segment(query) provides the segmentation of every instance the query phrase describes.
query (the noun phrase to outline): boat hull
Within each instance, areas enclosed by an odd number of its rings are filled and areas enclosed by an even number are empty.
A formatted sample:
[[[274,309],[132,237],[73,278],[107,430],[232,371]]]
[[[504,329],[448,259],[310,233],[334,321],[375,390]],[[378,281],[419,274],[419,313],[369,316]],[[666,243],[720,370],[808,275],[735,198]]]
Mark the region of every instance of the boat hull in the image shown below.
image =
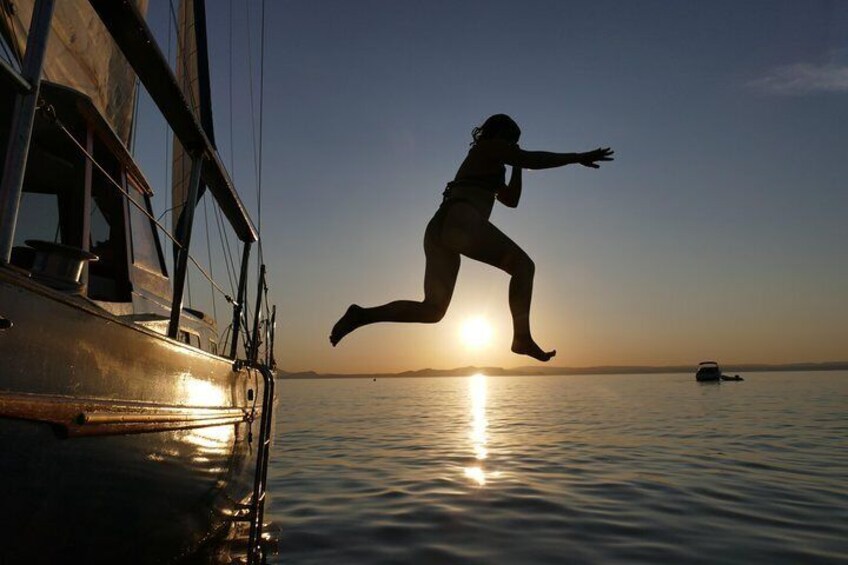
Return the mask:
[[[704,374],[696,374],[696,380],[699,382],[720,382],[721,379],[720,375]]]
[[[0,315],[13,325],[0,333],[0,467],[0,497],[6,510],[0,520],[0,562],[54,563],[59,562],[166,563],[188,554],[229,524],[252,491],[263,383],[257,371],[246,368],[234,369],[232,362],[177,342],[99,310],[81,298],[46,289],[20,274],[3,270],[0,274]]]
[[[696,381],[701,382],[721,382],[722,371],[717,362],[711,361],[706,361],[700,363],[695,374]]]

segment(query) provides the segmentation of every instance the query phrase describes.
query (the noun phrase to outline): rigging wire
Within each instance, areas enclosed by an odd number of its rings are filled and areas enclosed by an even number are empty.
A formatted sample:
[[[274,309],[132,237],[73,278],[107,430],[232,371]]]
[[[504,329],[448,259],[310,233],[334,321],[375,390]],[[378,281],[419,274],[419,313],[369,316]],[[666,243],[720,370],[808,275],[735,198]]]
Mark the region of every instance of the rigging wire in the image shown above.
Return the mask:
[[[136,140],[138,128],[137,127],[139,112],[140,80],[136,74],[135,83],[135,87],[133,116],[131,124],[131,130],[130,145],[129,149],[132,156],[135,157]]]
[[[117,190],[127,198],[128,202],[154,223],[162,232],[169,239],[180,249],[184,249],[184,246],[143,206],[135,201],[127,190],[124,189],[80,143],[58,118],[54,114],[51,118],[57,126],[83,154],[104,176]],[[187,256],[204,277],[223,295],[228,302],[234,303],[236,301],[215,282],[202,266],[189,253]]]
[[[259,79],[260,83],[259,102],[259,131],[257,137],[257,129],[256,96],[254,92],[254,76],[253,50],[250,2],[245,2],[246,24],[247,31],[249,88],[251,115],[251,135],[253,147],[254,170],[257,194],[257,231],[258,235],[257,278],[261,271],[261,267],[264,262],[264,254],[261,230],[262,210],[261,206],[263,127],[264,115],[264,54],[265,32],[265,0],[262,0],[260,15],[260,44]],[[245,327],[248,328],[248,314],[245,307]],[[261,301],[261,289],[259,289],[256,300]],[[255,314],[261,318],[262,312],[260,308]],[[258,343],[258,334],[251,337]],[[249,305],[248,299],[244,301]]]
[[[250,16],[250,2],[244,3],[246,13],[247,25],[246,23],[247,35],[248,74],[249,78],[248,82],[251,112],[251,139],[253,147],[254,173],[258,175],[258,154],[256,134],[256,126],[255,122],[256,118],[254,87],[253,82],[254,82],[251,27]]]
[[[237,279],[232,250],[229,243],[229,239],[226,231],[224,227],[224,221],[219,207],[213,206],[213,213],[218,231],[219,240],[221,244],[223,258],[232,295],[237,295],[236,286]],[[229,333],[232,329],[232,322],[228,325],[227,332],[227,339],[222,340],[225,345],[228,341]],[[236,302],[240,297],[236,296]],[[225,246],[225,239],[226,241],[226,249]]]
[[[235,286],[236,282],[235,268],[232,249],[230,248],[229,241],[224,228],[224,221],[218,207],[214,205],[213,210],[217,226],[219,238],[222,248],[222,253],[232,293],[235,294]],[[226,238],[226,249],[224,244]]]
[[[9,50],[4,39],[0,38],[0,45],[2,47],[4,54],[3,59],[11,65],[13,64],[14,59]]]
[[[4,59],[14,68],[18,63],[16,58],[12,54],[4,36],[0,36],[0,44],[4,53]],[[4,14],[4,19],[6,19],[5,16]],[[6,25],[9,26],[8,22]]]
[[[191,272],[187,270],[186,273],[186,283],[188,298],[189,308],[193,308],[192,300],[191,281]],[[210,279],[211,281],[211,276]]]
[[[229,71],[229,90],[228,94],[229,110],[229,139],[230,161],[230,172],[234,185],[236,176],[234,160],[234,143],[233,110],[233,42],[233,0],[229,1],[229,35],[228,39],[229,43],[228,57]]]
[[[261,18],[260,25],[261,32],[260,43],[260,78],[259,101],[259,142],[257,192],[257,221],[258,219],[257,231],[259,235],[259,247],[260,259],[262,260],[261,230],[262,226],[262,199],[263,147],[264,103],[264,86],[265,64],[265,0],[262,0]]]
[[[255,104],[253,63],[251,26],[250,17],[250,3],[246,1],[245,6],[247,22],[248,57],[249,85],[251,113],[251,134],[253,146],[254,170],[257,189],[257,205],[259,206],[261,202],[261,167],[260,163],[261,143],[261,139],[257,142],[256,113]],[[257,231],[259,238],[258,244],[259,250],[259,260],[257,263],[257,272],[262,261],[261,215],[261,208],[259,208]],[[264,26],[264,1],[263,1],[261,19]],[[260,45],[260,58],[264,57],[264,50],[262,45]],[[261,35],[262,41],[264,41],[264,29]],[[260,129],[262,118],[260,105]],[[263,70],[260,68],[260,78]],[[261,65],[265,62],[260,60]]]
[[[168,60],[170,61],[171,54],[170,41],[170,24],[173,23],[177,45],[177,52],[174,63],[174,67],[182,67],[183,75],[183,82],[188,91],[187,97],[192,113],[198,115],[198,109],[195,105],[196,98],[199,105],[199,96],[195,97],[192,80],[190,80],[188,64],[188,54],[185,43],[180,38],[186,39],[188,34],[187,22],[183,27],[183,34],[181,37],[179,24],[174,6],[173,0],[169,0],[169,4],[171,20],[169,23],[169,53]],[[166,211],[173,211],[180,207],[180,214],[187,203],[188,194],[185,195],[186,199],[182,203],[176,204]],[[181,163],[186,157],[186,153],[184,150],[181,159]],[[171,166],[173,170],[174,161],[172,157]],[[180,166],[181,171],[185,173],[185,168]],[[185,181],[184,173],[181,181]],[[189,295],[190,293],[190,278],[189,280]],[[171,181],[173,184],[174,180],[172,177]],[[198,204],[195,201],[194,206]],[[173,154],[172,150],[169,155]]]
[[[210,276],[214,278],[212,255],[209,234],[209,223],[208,206],[207,204],[208,198],[204,197],[203,200],[204,212],[206,241]],[[217,312],[216,303],[214,295],[214,288],[210,286],[210,294],[212,298],[213,317],[217,320],[218,319]]]
[[[190,80],[188,64],[188,55],[186,46],[181,39],[179,22],[176,15],[173,0],[169,0],[169,4],[171,20],[168,24],[173,23],[177,45],[177,55],[175,56],[174,67],[182,67],[183,75],[183,83],[189,92],[187,97],[192,113],[197,116],[198,109],[195,105],[195,95],[192,81]],[[187,204],[188,193],[182,203],[175,204],[168,211],[173,211],[180,207],[180,215]],[[183,27],[183,33],[182,38],[187,40],[188,30],[187,23]],[[183,173],[182,181],[185,182],[185,168],[181,166],[180,168]],[[186,157],[186,153],[184,150],[181,159],[181,163]],[[175,161],[172,156],[171,167],[169,168],[173,169]],[[169,34],[169,62],[170,60],[170,32]],[[168,154],[173,156],[173,150]],[[196,102],[199,104],[199,95]],[[174,180],[172,177],[171,181],[173,184]],[[189,282],[189,293],[190,291],[190,280]],[[198,204],[195,201],[194,206]]]
[[[250,110],[251,140],[253,148],[254,172],[254,178],[258,181],[258,162],[257,158],[258,152],[257,148],[255,119],[256,115],[255,106],[253,62],[252,47],[251,21],[250,14],[250,2],[244,2],[246,18],[247,51],[248,63],[248,79],[247,81],[249,88]],[[243,307],[242,312],[244,323],[245,333],[250,331],[248,307]],[[245,284],[245,305],[250,304],[248,299],[249,293],[249,285]],[[261,234],[259,238],[261,248]],[[259,267],[257,263],[257,272]]]
[[[171,169],[173,165],[171,158],[171,134],[169,125],[166,120],[164,125],[165,131],[165,181],[164,185],[170,194],[171,182]],[[171,56],[171,22],[168,20],[167,31],[167,60],[170,64]],[[173,250],[166,247],[166,251],[171,254],[171,259],[170,263],[174,264]],[[169,211],[173,211],[176,205],[163,212],[160,218],[164,216]]]
[[[236,183],[235,155],[233,110],[233,41],[234,30],[233,7],[233,0],[228,3],[228,104],[228,125],[230,172],[234,186]],[[224,259],[224,264],[233,294],[237,292],[235,288],[238,277],[232,250],[221,213],[217,207],[213,207],[213,212]],[[228,330],[232,329],[232,323]]]
[[[23,58],[23,54],[18,47],[17,42],[13,41],[8,44],[4,36],[0,41],[3,45],[3,49],[9,58],[9,63],[19,71],[20,71]],[[4,20],[6,20],[6,28],[10,30],[14,29],[14,23],[12,19],[12,9],[13,7],[10,2],[4,0],[2,3],[2,8]],[[9,52],[11,48],[12,53]]]
[[[188,60],[188,54],[185,46],[181,40],[179,25],[174,6],[173,0],[169,0],[170,12],[172,20],[174,24],[178,49],[178,53],[183,53],[179,61],[175,61],[175,64],[180,64],[182,67],[185,84],[189,91],[188,101],[191,105],[192,112],[196,114],[198,109],[194,107],[195,103],[195,94],[193,89],[192,82],[189,77]],[[183,30],[183,38],[187,37],[188,29],[187,24]],[[199,96],[196,98],[199,100]]]
[[[260,30],[260,55],[259,70],[260,74],[259,97],[259,136],[257,186],[257,202],[258,264],[259,273],[262,273],[262,267],[265,263],[262,236],[262,192],[263,170],[264,138],[264,98],[265,58],[265,41],[266,23],[265,16],[266,0],[261,0]],[[258,355],[260,342],[259,335],[265,335],[263,340],[267,351],[268,341],[268,334],[270,319],[270,313],[268,309],[268,288],[264,273],[260,283],[262,287],[258,292],[257,300],[264,303],[265,308],[264,317],[261,324],[263,329],[261,334],[257,325],[257,334],[254,338],[256,354]],[[261,316],[261,310],[256,314]]]
[[[188,91],[188,99],[194,113],[197,114],[198,110],[195,103],[199,103],[199,98],[195,94],[192,81],[189,74],[188,61],[189,54],[187,51],[188,27],[184,25],[182,40],[180,33],[178,20],[174,6],[173,0],[169,0],[169,4],[171,19],[176,30],[176,38],[178,51],[181,55],[174,64],[182,67],[184,81],[183,82]],[[210,274],[212,271],[212,261],[211,246],[209,234],[208,209],[205,198],[204,200],[204,213],[205,219],[207,251],[209,262]],[[225,265],[227,268],[228,279],[233,292],[233,281],[228,260],[232,262],[232,257],[224,253]],[[174,206],[162,214],[162,216],[169,211],[173,211],[179,208],[183,208],[190,203],[186,201]],[[213,294],[212,300],[213,314],[217,319],[217,310]],[[189,300],[191,300],[191,283],[190,276],[187,280],[188,284]],[[218,222],[219,235],[227,233]],[[232,50],[230,49],[229,60],[230,58],[230,69],[232,66]],[[219,216],[220,213],[216,206],[212,207]],[[230,93],[230,105],[232,108],[232,97]],[[232,157],[232,142],[231,145],[231,165],[233,160]],[[230,45],[232,45],[232,39],[230,36]],[[230,5],[230,13],[233,9]],[[230,24],[232,27],[232,17]],[[220,217],[216,216],[216,220]]]

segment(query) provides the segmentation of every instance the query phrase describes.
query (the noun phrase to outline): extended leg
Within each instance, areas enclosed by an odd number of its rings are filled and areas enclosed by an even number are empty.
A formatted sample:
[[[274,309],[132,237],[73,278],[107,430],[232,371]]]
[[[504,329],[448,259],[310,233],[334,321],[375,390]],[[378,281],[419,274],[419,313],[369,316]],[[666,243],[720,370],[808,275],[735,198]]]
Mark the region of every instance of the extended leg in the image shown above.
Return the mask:
[[[371,308],[363,308],[355,304],[350,306],[344,315],[334,326],[330,338],[331,343],[335,346],[344,336],[362,326],[378,322],[434,323],[440,321],[446,312],[452,296],[458,272],[460,261],[459,254],[439,244],[432,232],[433,228],[429,226],[424,243],[426,262],[424,286],[425,296],[423,301],[399,300]]]
[[[513,335],[512,352],[528,355],[542,361],[547,361],[555,355],[555,351],[544,351],[532,338],[529,320],[535,266],[532,260],[520,247],[493,225],[481,217],[469,206],[455,205],[446,219],[443,240],[445,245],[468,257],[499,268],[511,275],[509,290],[509,303],[513,321]],[[477,215],[477,221],[472,215]]]

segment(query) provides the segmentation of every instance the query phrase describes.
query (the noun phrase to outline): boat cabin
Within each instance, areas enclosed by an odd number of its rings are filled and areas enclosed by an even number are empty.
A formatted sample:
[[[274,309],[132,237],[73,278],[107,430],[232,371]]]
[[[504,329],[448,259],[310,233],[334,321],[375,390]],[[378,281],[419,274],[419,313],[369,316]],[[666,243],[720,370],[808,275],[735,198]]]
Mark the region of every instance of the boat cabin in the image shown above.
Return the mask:
[[[12,266],[27,273],[34,282],[80,298],[120,318],[162,334],[167,334],[172,298],[172,286],[150,202],[153,191],[124,144],[87,96],[67,87],[42,81],[40,107],[36,112],[10,260]],[[178,340],[217,355],[219,348],[216,324],[211,317],[198,310],[182,308]],[[10,107],[14,104],[15,90],[0,86],[0,103]],[[3,114],[0,118],[0,139],[7,140],[11,117]]]
[[[720,381],[722,373],[718,364],[714,361],[706,361],[700,363],[696,372],[696,381],[703,382]]]

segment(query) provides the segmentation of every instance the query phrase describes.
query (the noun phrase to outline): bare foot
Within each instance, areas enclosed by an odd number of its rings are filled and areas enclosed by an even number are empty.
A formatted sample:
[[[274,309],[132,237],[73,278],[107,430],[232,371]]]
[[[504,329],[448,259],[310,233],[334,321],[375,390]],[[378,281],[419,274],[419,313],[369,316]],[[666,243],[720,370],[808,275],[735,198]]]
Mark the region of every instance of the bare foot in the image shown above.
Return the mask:
[[[511,349],[514,353],[526,355],[530,356],[540,361],[546,362],[556,355],[556,350],[545,352],[530,336],[522,337],[516,336],[513,341]]]
[[[344,315],[338,321],[334,326],[331,332],[330,341],[334,347],[348,334],[362,325],[362,318],[363,308],[354,304],[349,307]]]

